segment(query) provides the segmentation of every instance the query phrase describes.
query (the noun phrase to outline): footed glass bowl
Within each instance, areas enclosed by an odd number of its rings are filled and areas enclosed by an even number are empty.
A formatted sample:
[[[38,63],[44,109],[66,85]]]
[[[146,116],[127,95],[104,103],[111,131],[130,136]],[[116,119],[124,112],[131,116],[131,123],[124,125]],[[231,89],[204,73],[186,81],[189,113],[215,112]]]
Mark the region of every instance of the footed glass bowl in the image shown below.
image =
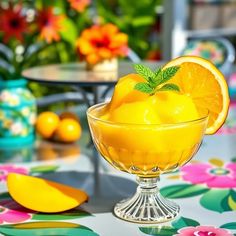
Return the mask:
[[[194,155],[197,152],[202,140],[207,125],[208,117],[208,113],[196,120],[174,124],[132,124],[118,123],[102,120],[101,117],[107,104],[104,103],[91,106],[87,111],[88,121],[93,140],[97,149],[100,153],[113,167],[137,176],[138,187],[137,191],[133,197],[124,200],[116,204],[114,211],[115,215],[122,219],[133,222],[144,223],[158,223],[171,220],[176,217],[179,211],[179,207],[176,203],[164,198],[160,193],[158,189],[157,184],[161,174],[175,170],[187,163]]]

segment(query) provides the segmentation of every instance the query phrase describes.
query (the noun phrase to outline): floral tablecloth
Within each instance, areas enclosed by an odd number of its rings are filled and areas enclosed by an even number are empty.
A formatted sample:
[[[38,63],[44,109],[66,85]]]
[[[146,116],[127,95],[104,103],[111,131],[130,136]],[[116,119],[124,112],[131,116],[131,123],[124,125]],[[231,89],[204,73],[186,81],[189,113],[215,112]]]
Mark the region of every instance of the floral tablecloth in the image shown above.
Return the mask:
[[[112,212],[113,205],[118,201],[132,195],[136,188],[135,177],[115,170],[106,163],[102,158],[98,160],[89,154],[81,154],[70,158],[48,161],[37,161],[25,163],[0,163],[0,235],[28,236],[41,235],[78,235],[82,236],[99,235],[103,236],[138,235],[152,235],[169,236],[173,235],[186,236],[225,236],[236,235],[236,123],[236,107],[234,103],[231,108],[227,122],[215,136],[206,136],[198,153],[191,162],[176,172],[162,176],[160,186],[162,194],[178,203],[181,209],[179,216],[173,221],[168,223],[149,225],[134,224],[116,218]],[[24,209],[12,200],[7,191],[6,176],[11,172],[35,175],[83,189],[90,195],[89,201],[78,208],[59,214],[45,214]]]

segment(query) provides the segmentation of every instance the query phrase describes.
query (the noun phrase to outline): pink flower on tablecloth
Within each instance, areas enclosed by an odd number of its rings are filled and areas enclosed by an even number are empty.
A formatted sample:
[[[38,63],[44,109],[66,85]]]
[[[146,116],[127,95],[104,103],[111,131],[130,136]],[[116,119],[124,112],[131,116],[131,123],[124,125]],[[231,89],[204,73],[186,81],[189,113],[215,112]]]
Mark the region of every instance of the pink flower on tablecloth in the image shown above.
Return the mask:
[[[0,205],[0,224],[7,223],[18,223],[26,221],[30,219],[31,219],[31,215],[25,212],[16,211],[14,210],[10,210],[3,208]]]
[[[175,236],[233,236],[233,234],[228,231],[228,230],[220,228],[218,228],[211,226],[199,226],[195,227],[186,227],[179,230],[178,229],[178,234],[173,235]]]
[[[7,223],[17,223],[24,222],[32,218],[32,213],[31,211],[24,208],[9,198],[10,199],[5,199],[0,201],[0,224]]]
[[[217,131],[217,134],[235,134],[236,132],[236,127],[227,127],[227,125],[223,126],[222,127],[222,128]]]
[[[214,166],[209,163],[195,163],[193,164],[189,164],[181,168],[182,176],[183,179],[192,183],[193,184],[205,184],[210,188],[236,188],[236,163],[230,163],[226,164],[221,167],[217,166]]]
[[[27,174],[28,174],[28,170],[26,168],[22,167],[18,167],[14,165],[0,165],[0,182],[3,181],[7,180],[6,179],[8,174],[11,173]]]

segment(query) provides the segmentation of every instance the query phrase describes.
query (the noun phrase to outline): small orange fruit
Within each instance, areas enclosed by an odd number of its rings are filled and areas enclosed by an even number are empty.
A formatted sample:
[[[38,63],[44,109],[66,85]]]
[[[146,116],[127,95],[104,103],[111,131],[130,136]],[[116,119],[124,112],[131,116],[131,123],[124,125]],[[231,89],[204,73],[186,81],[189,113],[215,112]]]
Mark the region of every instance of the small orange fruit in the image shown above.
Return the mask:
[[[76,141],[80,138],[82,131],[81,127],[79,123],[73,119],[69,118],[64,118],[66,119],[61,120],[55,132],[56,138],[60,141],[69,143],[72,142]]]
[[[49,111],[45,111],[47,112],[42,112],[38,117],[36,121],[36,129],[39,134],[44,138],[51,138],[57,127],[60,121],[60,120],[57,114],[54,113]]]

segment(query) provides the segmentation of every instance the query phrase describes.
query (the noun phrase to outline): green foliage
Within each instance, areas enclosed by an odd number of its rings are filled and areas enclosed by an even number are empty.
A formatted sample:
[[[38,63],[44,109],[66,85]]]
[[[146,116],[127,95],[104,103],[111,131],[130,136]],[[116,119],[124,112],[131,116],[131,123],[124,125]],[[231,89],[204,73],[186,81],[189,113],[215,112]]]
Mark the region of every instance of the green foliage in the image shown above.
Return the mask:
[[[23,70],[30,67],[50,64],[55,63],[64,63],[77,60],[78,56],[75,49],[75,44],[80,32],[93,23],[86,9],[82,14],[71,8],[68,1],[52,1],[42,0],[30,1],[22,1],[22,7],[26,12],[32,8],[36,16],[38,11],[52,6],[57,15],[64,15],[64,18],[62,22],[62,28],[59,32],[60,36],[60,40],[57,42],[55,41],[48,43],[40,38],[40,30],[37,25],[37,20],[35,17],[29,22],[27,27],[31,27],[27,34],[24,34],[23,43],[14,38],[7,42],[3,42],[4,33],[0,33],[0,46],[5,48],[2,51],[0,48],[0,61],[2,62],[0,65],[0,79],[15,79],[19,78]],[[8,5],[8,1],[3,0],[0,4]],[[17,1],[12,1],[12,5],[20,3]],[[12,69],[5,69],[10,68]]]
[[[64,1],[32,0],[21,1],[21,5],[25,13],[29,10],[34,11],[36,16],[38,11],[52,6],[55,14],[64,15],[64,19],[62,25],[64,29],[60,30],[60,41],[48,43],[44,40],[40,39],[40,31],[37,26],[36,17],[29,22],[31,28],[24,36],[23,43],[17,40],[12,38],[8,43],[3,42],[4,32],[0,32],[0,46],[4,47],[3,51],[0,49],[0,79],[19,79],[23,70],[31,67],[59,63],[65,63],[78,60],[79,58],[75,48],[76,40],[84,29],[89,27],[96,22],[103,23],[114,23],[120,30],[128,35],[129,39],[129,47],[133,49],[141,58],[145,58],[147,53],[153,46],[157,42],[152,42],[151,35],[155,25],[157,17],[156,11],[156,7],[161,4],[162,0],[140,0],[135,2],[124,0],[103,0],[91,1],[91,4],[82,12],[78,12],[72,8],[67,0]],[[30,87],[37,98],[52,93],[68,91],[68,88],[56,88],[52,87],[49,89],[43,86],[39,86],[31,82]],[[10,2],[6,0],[1,0],[0,5],[6,7]],[[19,4],[19,1],[11,0],[12,5]]]
[[[155,10],[157,6],[161,4],[162,1],[154,0],[140,0],[136,1],[118,0],[98,0],[97,3],[98,14],[102,17],[105,22],[111,22],[118,26],[120,30],[128,34],[129,36],[129,44],[132,49],[142,58],[146,57],[148,51],[153,48],[156,42],[152,42],[151,37],[151,32],[156,21],[157,15]]]
[[[73,48],[75,47],[75,43],[78,36],[78,30],[75,23],[71,19],[67,18],[63,21],[63,26],[64,30],[62,32],[61,30],[61,35],[63,39],[69,43]]]

